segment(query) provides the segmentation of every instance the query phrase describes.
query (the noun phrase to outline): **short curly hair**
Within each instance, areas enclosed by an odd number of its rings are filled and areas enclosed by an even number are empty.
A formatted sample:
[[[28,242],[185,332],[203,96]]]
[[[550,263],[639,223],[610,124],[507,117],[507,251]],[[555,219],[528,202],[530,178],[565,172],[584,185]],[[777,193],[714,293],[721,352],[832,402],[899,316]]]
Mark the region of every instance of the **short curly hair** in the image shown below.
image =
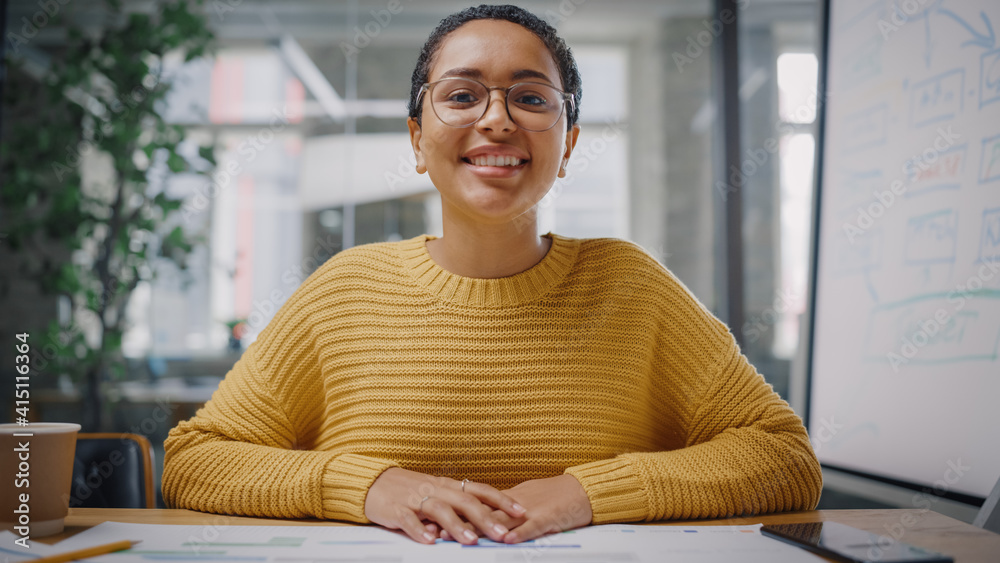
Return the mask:
[[[503,20],[517,24],[532,32],[546,45],[553,57],[559,70],[563,90],[574,95],[574,103],[567,111],[567,131],[578,122],[580,102],[582,95],[582,82],[576,62],[570,49],[552,26],[533,14],[519,7],[511,5],[483,5],[471,7],[451,15],[442,20],[432,32],[421,50],[411,81],[411,90],[408,105],[409,116],[421,123],[422,108],[416,102],[423,84],[427,81],[433,57],[448,34],[470,21],[486,19]]]

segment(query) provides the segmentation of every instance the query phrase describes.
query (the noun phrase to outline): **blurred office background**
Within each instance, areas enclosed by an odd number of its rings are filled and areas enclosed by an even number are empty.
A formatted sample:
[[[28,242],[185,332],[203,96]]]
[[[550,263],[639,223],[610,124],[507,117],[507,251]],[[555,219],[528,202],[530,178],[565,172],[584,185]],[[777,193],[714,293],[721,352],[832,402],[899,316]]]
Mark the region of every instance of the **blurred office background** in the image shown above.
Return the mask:
[[[128,306],[129,327],[122,340],[127,372],[102,386],[110,405],[109,430],[145,433],[158,449],[172,425],[192,415],[300,281],[331,255],[353,245],[410,238],[425,232],[441,236],[440,201],[427,176],[415,175],[405,122],[405,103],[418,50],[438,21],[468,4],[439,0],[282,1],[222,0],[205,3],[205,16],[216,37],[214,54],[185,63],[176,59],[165,69],[175,84],[163,113],[170,123],[185,125],[190,145],[215,146],[216,175],[173,175],[165,191],[185,200],[184,229],[206,237],[192,252],[187,273],[165,260],[155,263],[157,278],[138,285]],[[790,376],[803,351],[801,321],[806,305],[816,123],[816,93],[821,3],[817,0],[762,0],[738,3],[739,49],[740,170],[724,169],[718,107],[720,61],[714,51],[721,27],[709,0],[555,0],[517,2],[552,23],[573,49],[583,76],[582,133],[566,179],[560,179],[542,204],[541,229],[573,237],[617,237],[636,241],[677,275],[712,310],[728,321],[727,295],[742,294],[742,322],[732,326],[751,361],[782,396],[788,398]],[[11,281],[2,302],[4,333],[38,330],[65,313],[66,302],[37,293],[18,280],[15,261],[4,258],[0,268]],[[39,420],[73,420],[81,415],[79,384],[46,372],[33,389],[32,415]],[[736,175],[742,183],[742,279],[727,279],[723,211]],[[66,30],[54,19],[17,50],[19,57],[41,61],[66,45]],[[77,0],[61,6],[62,16],[85,26],[101,26],[103,3]],[[6,29],[16,33],[42,9],[37,1],[19,1],[6,3]],[[5,421],[13,418],[10,384],[0,390]],[[152,3],[124,2],[130,10],[149,10]],[[5,374],[14,363],[5,351],[0,369]],[[840,497],[830,492],[823,500],[836,507]],[[872,506],[854,498],[845,506]],[[26,87],[8,80],[5,89]],[[7,111],[2,123],[18,119]]]

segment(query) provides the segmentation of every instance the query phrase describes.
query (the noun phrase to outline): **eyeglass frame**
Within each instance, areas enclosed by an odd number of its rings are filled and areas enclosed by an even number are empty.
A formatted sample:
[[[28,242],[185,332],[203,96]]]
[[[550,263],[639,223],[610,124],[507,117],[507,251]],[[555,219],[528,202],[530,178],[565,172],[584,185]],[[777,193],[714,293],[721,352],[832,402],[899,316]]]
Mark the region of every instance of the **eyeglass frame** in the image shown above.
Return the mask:
[[[477,83],[487,90],[487,95],[494,90],[504,90],[504,109],[509,119],[519,128],[531,132],[541,132],[550,130],[558,123],[562,115],[566,113],[565,102],[570,102],[571,109],[575,109],[575,94],[563,91],[549,84],[538,82],[519,82],[507,87],[498,86],[490,87],[475,79],[461,76],[453,76],[443,78],[433,82],[427,82],[422,85],[415,102],[419,105],[425,92],[429,92],[432,87],[442,82],[452,80],[464,80]],[[552,124],[545,129],[537,130],[528,129],[520,125],[511,115],[508,102],[510,92],[515,88],[522,85],[532,85],[543,86],[553,89],[562,96],[563,102],[560,106],[560,113]],[[457,128],[465,128],[473,126],[485,116],[493,100],[490,95],[480,116],[468,124],[460,126],[452,125],[443,120],[437,113],[432,100],[431,104],[432,110],[437,118],[447,126]]]

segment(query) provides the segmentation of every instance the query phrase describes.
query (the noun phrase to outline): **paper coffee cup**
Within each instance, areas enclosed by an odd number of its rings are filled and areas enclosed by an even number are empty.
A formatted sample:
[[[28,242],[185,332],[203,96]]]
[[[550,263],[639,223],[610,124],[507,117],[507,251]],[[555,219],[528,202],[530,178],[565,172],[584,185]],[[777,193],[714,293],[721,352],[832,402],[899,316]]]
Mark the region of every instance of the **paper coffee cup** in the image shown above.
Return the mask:
[[[29,423],[23,426],[18,424],[0,424],[0,528],[11,530],[17,537],[18,543],[27,543],[29,538],[50,535],[62,532],[68,510],[76,440],[81,425],[70,423]]]

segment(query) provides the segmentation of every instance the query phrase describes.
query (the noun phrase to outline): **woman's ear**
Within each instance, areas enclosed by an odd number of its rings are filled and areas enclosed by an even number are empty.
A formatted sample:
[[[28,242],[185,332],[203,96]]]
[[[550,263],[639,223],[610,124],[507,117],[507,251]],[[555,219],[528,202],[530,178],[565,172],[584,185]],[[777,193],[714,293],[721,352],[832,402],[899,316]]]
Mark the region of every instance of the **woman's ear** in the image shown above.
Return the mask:
[[[417,173],[422,174],[426,172],[426,167],[420,144],[422,133],[420,124],[413,118],[409,117],[407,120],[411,143],[413,149],[416,162],[416,168]]]
[[[565,144],[565,149],[562,158],[558,175],[561,178],[566,176],[566,170],[571,155],[577,142],[580,131],[580,127],[577,123],[566,133]]]

